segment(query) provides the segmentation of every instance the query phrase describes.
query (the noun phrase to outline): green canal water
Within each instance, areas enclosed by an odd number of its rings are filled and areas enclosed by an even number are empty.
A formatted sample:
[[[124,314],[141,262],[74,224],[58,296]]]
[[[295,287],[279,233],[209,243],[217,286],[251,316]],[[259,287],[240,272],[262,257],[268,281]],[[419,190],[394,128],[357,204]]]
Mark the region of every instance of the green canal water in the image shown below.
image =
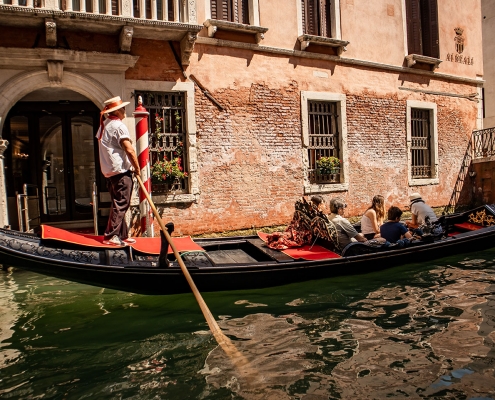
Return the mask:
[[[204,299],[223,330],[235,347],[235,357],[217,346],[192,295],[146,296],[86,286],[14,269],[0,271],[0,398],[5,399],[332,399],[495,399],[495,249],[437,260],[426,264],[411,264],[381,272],[301,283],[260,290],[205,293]]]

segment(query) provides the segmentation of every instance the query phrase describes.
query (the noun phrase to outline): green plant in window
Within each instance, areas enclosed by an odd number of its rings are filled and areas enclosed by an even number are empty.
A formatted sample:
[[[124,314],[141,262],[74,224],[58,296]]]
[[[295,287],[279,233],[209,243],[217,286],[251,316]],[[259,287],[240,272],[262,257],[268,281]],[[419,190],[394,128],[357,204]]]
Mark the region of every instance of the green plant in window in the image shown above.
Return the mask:
[[[316,162],[316,166],[320,173],[324,174],[337,173],[341,170],[340,169],[342,161],[338,158],[333,156],[328,156],[330,157],[320,157]]]
[[[155,116],[155,130],[154,134],[158,140],[161,136],[162,130],[163,117],[161,117],[159,113],[156,113]]]

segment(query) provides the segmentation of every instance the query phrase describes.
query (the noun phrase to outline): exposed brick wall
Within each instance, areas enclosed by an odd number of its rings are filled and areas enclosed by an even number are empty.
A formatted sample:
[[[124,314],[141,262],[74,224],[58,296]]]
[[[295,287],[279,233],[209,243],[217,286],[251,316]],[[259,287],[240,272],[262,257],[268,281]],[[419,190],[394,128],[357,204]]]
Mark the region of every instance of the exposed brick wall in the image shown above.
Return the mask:
[[[181,70],[175,58],[170,46],[169,42],[165,41],[151,40],[133,38],[131,51],[130,55],[140,56],[135,66],[126,71],[126,79],[146,80],[167,81],[176,81],[182,77]],[[180,54],[180,49],[176,49],[177,54]]]
[[[198,150],[198,165],[201,193],[199,203],[179,207],[163,207],[164,220],[174,220],[181,234],[199,233],[284,224],[292,217],[294,201],[303,195],[303,178],[301,154],[300,91],[295,82],[284,88],[275,90],[264,84],[252,84],[250,88],[226,89],[215,92],[214,96],[226,109],[220,112],[201,92],[196,91],[196,111]],[[360,215],[369,205],[374,194],[384,194],[388,206],[394,204],[403,208],[408,205],[408,195],[413,191],[420,191],[434,207],[448,204],[471,130],[469,124],[475,116],[460,113],[459,101],[469,101],[437,96],[423,96],[421,100],[437,103],[440,185],[409,188],[408,181],[406,130],[407,99],[396,96],[378,96],[370,91],[359,94],[347,94],[347,109],[349,172],[349,190],[342,193],[330,193],[323,195],[326,203],[334,196],[343,196],[348,202],[347,216]]]
[[[226,108],[222,112],[200,92],[196,91],[196,111],[198,154],[198,165],[201,193],[199,202],[181,210],[167,207],[163,210],[165,220],[180,221],[180,229],[183,234],[195,232],[210,232],[245,228],[255,226],[266,226],[284,223],[292,216],[294,201],[302,195],[303,178],[301,160],[300,92],[295,82],[280,90],[274,90],[263,84],[254,84],[249,88],[227,89],[214,93],[215,98]]]
[[[388,97],[377,97],[375,93],[365,92],[358,95],[347,94],[348,153],[349,157],[349,190],[346,196],[348,204],[347,214],[355,215],[360,213],[371,204],[372,197],[377,194],[383,195],[388,204],[407,190],[408,184],[407,174],[406,127],[406,104],[404,100],[399,100],[396,95]]]

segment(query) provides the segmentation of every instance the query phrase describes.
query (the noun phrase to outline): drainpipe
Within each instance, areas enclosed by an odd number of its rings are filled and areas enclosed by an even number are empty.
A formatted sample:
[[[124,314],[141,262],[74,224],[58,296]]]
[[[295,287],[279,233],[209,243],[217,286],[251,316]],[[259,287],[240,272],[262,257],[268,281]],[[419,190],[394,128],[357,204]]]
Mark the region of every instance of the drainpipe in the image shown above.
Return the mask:
[[[4,161],[4,157],[3,155],[5,150],[6,150],[9,143],[8,140],[0,139],[0,211],[0,227],[3,227],[9,224],[7,199],[6,184],[4,171],[5,171]]]

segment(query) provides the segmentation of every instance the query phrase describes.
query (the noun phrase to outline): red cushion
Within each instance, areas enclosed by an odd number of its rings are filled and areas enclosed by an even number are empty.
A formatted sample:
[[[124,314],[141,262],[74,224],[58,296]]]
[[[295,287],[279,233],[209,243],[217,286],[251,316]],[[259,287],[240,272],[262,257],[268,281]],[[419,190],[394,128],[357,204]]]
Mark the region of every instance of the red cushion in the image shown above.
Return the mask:
[[[467,230],[471,231],[476,230],[483,228],[483,226],[467,222],[462,222],[464,223],[454,224],[454,227],[459,228],[457,229]]]

